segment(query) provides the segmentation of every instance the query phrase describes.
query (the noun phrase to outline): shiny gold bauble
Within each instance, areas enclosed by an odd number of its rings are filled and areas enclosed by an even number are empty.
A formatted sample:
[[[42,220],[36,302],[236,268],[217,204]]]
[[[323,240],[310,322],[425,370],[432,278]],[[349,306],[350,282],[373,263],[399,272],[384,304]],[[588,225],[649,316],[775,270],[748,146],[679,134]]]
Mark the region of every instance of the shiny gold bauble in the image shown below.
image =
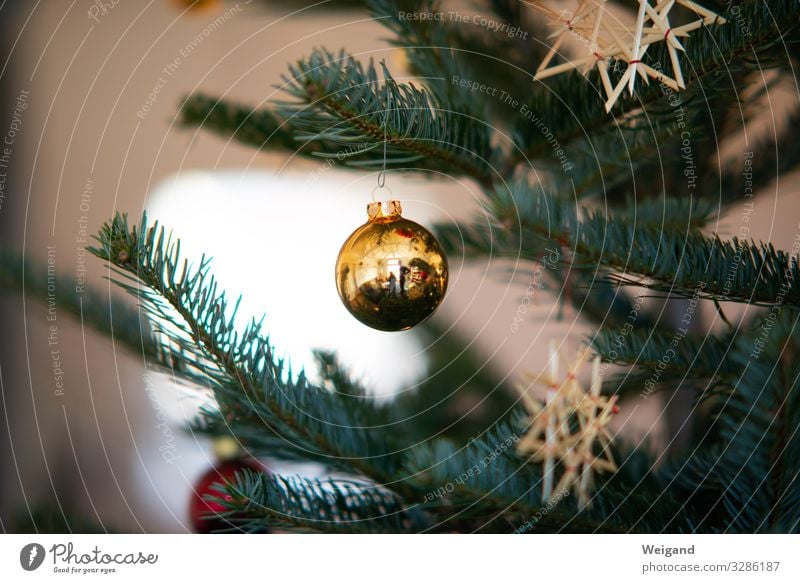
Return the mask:
[[[430,232],[419,224],[402,217],[400,203],[394,200],[383,203],[379,202],[368,204],[368,221],[352,233],[341,248],[336,264],[336,281],[338,292],[347,310],[358,320],[368,326],[382,331],[399,331],[412,328],[432,315],[444,297],[448,278],[447,260],[438,242]]]

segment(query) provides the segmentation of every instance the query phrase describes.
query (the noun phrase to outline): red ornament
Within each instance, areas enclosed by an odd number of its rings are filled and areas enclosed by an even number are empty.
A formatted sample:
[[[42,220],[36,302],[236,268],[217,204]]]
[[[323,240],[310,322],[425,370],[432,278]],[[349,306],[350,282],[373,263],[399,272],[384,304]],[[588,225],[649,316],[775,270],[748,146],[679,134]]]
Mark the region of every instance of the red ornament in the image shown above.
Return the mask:
[[[266,472],[265,467],[255,460],[244,458],[219,462],[199,478],[191,496],[189,512],[194,532],[204,534],[219,530],[230,528],[234,525],[218,514],[225,512],[225,507],[218,502],[204,499],[209,495],[220,496],[215,486],[219,484],[232,483],[235,479],[235,474],[240,471],[246,469],[262,472]],[[226,495],[226,499],[230,500],[230,497]]]

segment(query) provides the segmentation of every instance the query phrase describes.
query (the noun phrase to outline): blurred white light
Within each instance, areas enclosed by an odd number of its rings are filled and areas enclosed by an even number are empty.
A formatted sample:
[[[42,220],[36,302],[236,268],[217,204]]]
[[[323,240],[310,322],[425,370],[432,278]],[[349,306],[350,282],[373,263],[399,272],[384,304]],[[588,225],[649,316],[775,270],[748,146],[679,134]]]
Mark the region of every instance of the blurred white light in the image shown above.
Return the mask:
[[[374,393],[383,396],[416,382],[426,371],[425,356],[411,333],[383,333],[366,327],[349,316],[336,293],[333,268],[339,249],[349,234],[366,220],[366,205],[371,199],[374,176],[327,169],[321,173],[306,174],[259,171],[186,171],[157,185],[147,201],[149,220],[157,220],[181,240],[182,253],[188,259],[197,261],[203,253],[213,257],[211,270],[231,296],[243,295],[240,314],[246,318],[266,314],[265,327],[279,355],[288,357],[295,372],[302,366],[311,379],[318,379],[311,350],[315,348],[334,349],[346,367]],[[415,221],[430,222],[432,209],[422,218],[415,208]]]

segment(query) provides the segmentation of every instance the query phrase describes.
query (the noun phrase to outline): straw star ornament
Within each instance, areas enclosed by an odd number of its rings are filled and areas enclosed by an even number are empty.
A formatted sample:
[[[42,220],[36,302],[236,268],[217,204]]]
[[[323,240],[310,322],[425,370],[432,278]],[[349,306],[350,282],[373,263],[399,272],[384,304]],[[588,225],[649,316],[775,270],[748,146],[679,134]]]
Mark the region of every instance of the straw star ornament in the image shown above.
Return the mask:
[[[589,505],[593,478],[596,473],[616,471],[616,465],[610,451],[611,435],[607,425],[618,410],[616,396],[606,397],[600,395],[601,381],[599,370],[600,358],[595,358],[592,364],[591,382],[588,391],[582,388],[577,375],[589,356],[589,349],[581,351],[573,363],[563,363],[555,344],[551,343],[548,373],[535,377],[529,385],[519,387],[523,404],[530,416],[530,423],[527,431],[517,445],[517,453],[543,465],[543,501],[573,490],[581,508]],[[546,400],[542,402],[530,394],[530,386],[538,382],[546,385]],[[558,463],[563,468],[560,479],[555,484],[555,474]],[[564,366],[568,372],[562,380],[559,376],[559,366]]]
[[[556,30],[551,37],[555,41],[537,69],[534,79],[539,80],[573,70],[578,70],[586,76],[591,69],[597,68],[606,96],[605,110],[609,112],[626,88],[633,96],[637,78],[641,77],[646,84],[652,78],[676,91],[686,88],[679,56],[685,50],[679,39],[688,37],[690,32],[712,24],[725,24],[724,18],[690,0],[640,0],[634,25],[626,24],[610,11],[611,3],[606,0],[579,0],[574,12],[553,10],[549,5],[549,0],[533,0],[527,4],[546,16]],[[650,47],[665,42],[672,69],[671,76],[643,62],[643,58]],[[585,47],[586,53],[556,65],[550,65],[566,40],[571,35]],[[673,28],[670,24],[670,13],[677,6],[692,15],[693,20]],[[608,73],[609,67],[617,67],[621,64],[626,67],[623,74],[615,86]]]

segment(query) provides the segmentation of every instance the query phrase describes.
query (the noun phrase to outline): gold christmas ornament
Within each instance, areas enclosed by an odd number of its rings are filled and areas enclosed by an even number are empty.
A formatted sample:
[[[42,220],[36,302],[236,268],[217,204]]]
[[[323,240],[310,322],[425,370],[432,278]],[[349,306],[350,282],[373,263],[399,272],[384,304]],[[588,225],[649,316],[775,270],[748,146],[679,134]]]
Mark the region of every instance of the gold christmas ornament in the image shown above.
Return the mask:
[[[401,216],[401,205],[398,201],[368,203],[368,221],[351,234],[342,246],[336,264],[336,286],[343,304],[354,317],[366,325],[382,331],[398,331],[410,329],[430,317],[444,298],[448,279],[448,269],[446,257],[434,235],[422,226]]]

